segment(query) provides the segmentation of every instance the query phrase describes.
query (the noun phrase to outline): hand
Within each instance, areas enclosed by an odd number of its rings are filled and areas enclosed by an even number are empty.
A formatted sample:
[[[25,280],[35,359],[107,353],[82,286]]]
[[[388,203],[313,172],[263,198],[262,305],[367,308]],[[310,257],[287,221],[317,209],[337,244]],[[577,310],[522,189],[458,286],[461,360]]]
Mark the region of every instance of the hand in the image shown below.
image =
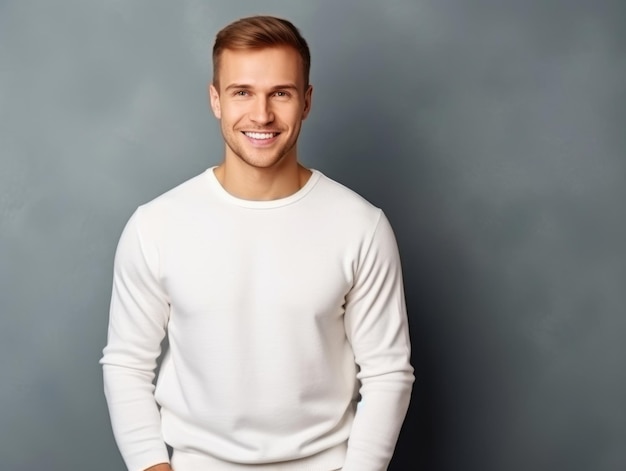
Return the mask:
[[[143,471],[173,471],[169,463],[161,463],[150,467]]]

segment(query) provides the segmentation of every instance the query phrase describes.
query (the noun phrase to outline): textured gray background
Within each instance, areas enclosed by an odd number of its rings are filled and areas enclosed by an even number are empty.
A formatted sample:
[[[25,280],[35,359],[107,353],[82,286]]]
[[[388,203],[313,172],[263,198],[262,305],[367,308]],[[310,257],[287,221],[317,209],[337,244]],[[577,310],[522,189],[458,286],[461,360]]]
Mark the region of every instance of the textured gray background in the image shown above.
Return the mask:
[[[122,465],[110,431],[98,362],[105,339],[114,247],[133,208],[221,160],[222,145],[217,125],[206,104],[205,85],[210,75],[209,52],[216,30],[231,20],[257,12],[290,17],[308,38],[313,54],[314,107],[301,136],[301,160],[355,189],[386,211],[396,231],[403,260],[417,378],[414,397],[391,469],[402,470],[401,457],[425,470],[535,470],[614,471],[626,469],[626,209],[626,70],[625,3],[616,1],[462,0],[268,1],[263,4],[227,1],[5,0],[0,3],[0,466],[9,471],[122,470]]]

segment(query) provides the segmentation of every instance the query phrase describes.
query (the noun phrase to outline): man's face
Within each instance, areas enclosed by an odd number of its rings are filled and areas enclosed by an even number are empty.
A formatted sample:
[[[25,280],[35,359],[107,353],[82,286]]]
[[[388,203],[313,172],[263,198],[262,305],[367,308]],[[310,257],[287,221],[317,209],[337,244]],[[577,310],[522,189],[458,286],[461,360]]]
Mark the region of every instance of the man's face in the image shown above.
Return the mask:
[[[312,87],[305,84],[301,59],[297,51],[288,47],[273,47],[259,50],[224,50],[219,61],[218,82],[219,91],[214,85],[210,85],[210,94],[211,106],[215,115],[220,121],[221,129],[226,145],[226,159],[237,158],[248,165],[259,168],[268,168],[279,165],[289,159],[296,159],[296,145],[302,122],[310,111]]]

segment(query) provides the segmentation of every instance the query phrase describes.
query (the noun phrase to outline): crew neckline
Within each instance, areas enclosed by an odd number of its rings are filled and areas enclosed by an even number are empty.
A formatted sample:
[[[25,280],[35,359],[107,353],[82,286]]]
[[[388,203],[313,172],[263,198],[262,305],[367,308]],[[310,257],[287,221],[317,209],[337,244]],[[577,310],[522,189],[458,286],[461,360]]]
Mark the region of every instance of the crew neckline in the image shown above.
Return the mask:
[[[298,201],[308,194],[320,179],[322,173],[317,170],[310,168],[311,174],[306,183],[296,192],[288,196],[272,200],[250,200],[237,197],[225,190],[215,175],[214,170],[217,166],[212,166],[205,171],[205,175],[212,190],[221,198],[232,204],[243,207],[253,209],[271,209],[286,206],[294,203]]]

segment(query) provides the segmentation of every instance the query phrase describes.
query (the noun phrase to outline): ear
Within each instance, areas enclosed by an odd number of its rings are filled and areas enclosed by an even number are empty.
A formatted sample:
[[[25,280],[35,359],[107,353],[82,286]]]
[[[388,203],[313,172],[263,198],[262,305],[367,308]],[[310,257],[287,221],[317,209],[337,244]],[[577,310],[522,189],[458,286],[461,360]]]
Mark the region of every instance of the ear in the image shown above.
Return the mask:
[[[304,108],[302,116],[303,121],[307,117],[309,113],[311,108],[312,96],[313,88],[310,84],[305,92],[304,99]]]
[[[217,90],[214,85],[210,82],[208,89],[211,107],[214,114],[217,119],[221,119],[221,108],[219,98],[219,94]]]

